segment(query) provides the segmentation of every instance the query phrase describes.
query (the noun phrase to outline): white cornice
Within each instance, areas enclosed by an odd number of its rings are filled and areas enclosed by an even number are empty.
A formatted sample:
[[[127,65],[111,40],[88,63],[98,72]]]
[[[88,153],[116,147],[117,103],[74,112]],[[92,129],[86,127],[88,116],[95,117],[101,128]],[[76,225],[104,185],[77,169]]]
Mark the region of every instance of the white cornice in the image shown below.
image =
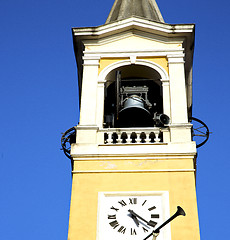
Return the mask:
[[[120,161],[121,158],[125,160],[160,160],[162,159],[170,161],[173,160],[178,160],[182,159],[182,160],[186,159],[190,159],[194,157],[194,152],[190,152],[190,153],[153,153],[145,153],[141,154],[139,153],[119,154],[115,154],[111,155],[111,153],[105,154],[72,154],[73,160],[76,161],[90,161],[94,160],[96,161],[100,160],[104,161],[111,160],[116,160]],[[109,147],[109,145],[103,145],[103,147]],[[128,146],[128,144],[125,145]]]
[[[72,171],[73,174],[93,173],[143,173],[164,172],[195,172],[195,169],[150,169],[146,170],[85,170],[79,171],[81,170],[76,171]]]
[[[162,50],[156,49],[153,49],[149,50],[141,50],[137,51],[133,50],[121,51],[110,50],[108,51],[85,51],[84,54],[83,60],[87,60],[91,59],[94,60],[104,58],[119,58],[124,57],[122,58],[139,57],[160,57],[164,56],[168,58],[169,57],[171,58],[172,54],[178,61],[178,58],[181,58],[183,60],[184,55],[183,50],[184,49],[177,50],[179,49],[160,49]]]
[[[137,54],[143,56],[152,56],[157,55],[155,56],[162,55],[167,55],[170,57],[182,57],[185,55],[182,55],[184,50],[183,48],[179,49],[174,49],[168,48],[170,49],[152,49],[134,50],[109,50],[91,51],[84,51],[84,58],[85,56],[94,55],[104,55],[119,54],[120,57],[120,54],[128,54],[132,53]]]
[[[144,29],[148,32],[161,32],[163,36],[164,35],[173,34],[171,33],[180,35],[181,33],[185,34],[188,33],[192,33],[194,30],[194,24],[181,24],[173,25],[151,21],[148,20],[135,17],[132,17],[127,19],[108,24],[105,24],[97,27],[75,28],[72,29],[74,37],[75,36],[79,36],[77,37],[83,36],[87,36],[90,38],[95,38],[101,35],[117,32],[123,31],[131,28],[139,29],[143,31]]]

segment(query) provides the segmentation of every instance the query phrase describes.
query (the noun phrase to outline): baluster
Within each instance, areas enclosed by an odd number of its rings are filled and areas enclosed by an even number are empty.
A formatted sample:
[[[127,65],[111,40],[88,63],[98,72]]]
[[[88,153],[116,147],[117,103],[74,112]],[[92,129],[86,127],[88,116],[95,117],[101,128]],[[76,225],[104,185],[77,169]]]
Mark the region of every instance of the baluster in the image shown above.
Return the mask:
[[[118,139],[117,137],[117,143],[121,144],[122,142],[121,134],[122,135],[119,131],[117,134]]]
[[[150,133],[147,133],[145,134],[146,136],[145,142],[147,143],[150,143],[151,142]]]
[[[160,142],[161,139],[159,137],[159,132],[155,132],[154,135],[155,135],[154,140],[154,142]]]
[[[136,132],[136,137],[137,135],[136,139],[136,143],[141,143],[141,139],[142,140],[140,136],[141,136],[141,132]]]
[[[113,132],[109,132],[107,133],[108,135],[107,143],[109,144],[113,143],[113,137],[112,139]]]
[[[126,143],[132,143],[132,141],[131,134],[133,133],[129,132],[128,131],[127,136]]]

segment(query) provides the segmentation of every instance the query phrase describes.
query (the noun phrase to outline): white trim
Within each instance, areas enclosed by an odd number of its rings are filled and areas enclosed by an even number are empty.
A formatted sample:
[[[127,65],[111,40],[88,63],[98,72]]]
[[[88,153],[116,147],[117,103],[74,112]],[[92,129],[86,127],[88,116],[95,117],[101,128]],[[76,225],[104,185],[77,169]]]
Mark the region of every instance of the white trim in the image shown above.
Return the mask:
[[[86,54],[81,58],[84,60],[98,60],[99,61],[100,60],[100,56],[87,56],[87,54]]]
[[[134,50],[124,50],[120,51],[118,50],[116,51],[111,49],[111,50],[91,51],[84,51],[84,59],[99,59],[104,57],[108,58],[120,57],[118,58],[125,57],[129,57],[133,55],[137,56],[138,57],[160,57],[158,56],[164,57],[168,56],[167,57],[171,58],[173,53],[173,57],[184,57],[183,51],[185,50],[183,48],[179,49],[155,49],[151,48],[153,49]]]
[[[190,123],[177,123],[175,124],[171,124],[167,127],[171,128],[169,129],[174,128],[184,128],[191,129],[193,125]]]
[[[180,35],[180,33],[187,34],[185,33],[189,33],[191,34],[194,30],[195,25],[193,24],[183,24],[173,25],[151,21],[144,19],[132,17],[132,18],[125,19],[123,20],[108,24],[106,24],[96,27],[89,27],[73,28],[73,35],[76,36],[90,36],[95,38],[96,37],[100,35],[112,33],[110,32],[119,32],[123,29],[135,28],[138,29],[144,29],[147,31],[154,32],[158,32],[160,31],[161,33],[166,35],[171,34],[176,34]]]
[[[98,196],[104,196],[102,195],[111,196],[125,196],[129,195],[136,196],[147,196],[158,195],[163,196],[161,195],[169,196],[169,192],[167,191],[117,191],[111,192],[112,191],[108,192],[98,192]]]
[[[136,64],[137,56],[130,56],[130,63],[132,64]]]
[[[97,130],[100,128],[96,125],[77,125],[76,128],[76,130]]]
[[[164,153],[155,153],[154,156],[152,154],[146,153],[144,155],[142,154],[122,154],[118,155],[112,154],[114,155],[109,154],[91,155],[81,154],[83,155],[77,154],[72,154],[73,160],[76,161],[91,161],[96,160],[94,161],[103,160],[101,161],[106,160],[104,161],[111,160],[122,160],[120,159],[127,160],[160,160],[162,159],[171,161],[172,160],[187,159],[189,160],[194,157],[195,154],[193,153],[186,153],[186,155],[183,153],[180,154],[176,153],[177,154],[171,153],[168,154]],[[117,145],[102,145],[103,147],[106,146],[113,146],[115,147]],[[131,145],[132,144],[128,145],[131,146]]]
[[[168,58],[168,64],[174,64],[183,63],[184,65],[185,62],[183,57],[174,58],[176,57],[172,58]]]
[[[91,58],[93,59],[83,58],[84,62],[83,66],[99,66],[99,59]]]
[[[158,172],[195,172],[195,169],[150,169],[148,170],[84,170],[72,171],[73,174],[78,173],[76,174],[85,173],[141,173]]]

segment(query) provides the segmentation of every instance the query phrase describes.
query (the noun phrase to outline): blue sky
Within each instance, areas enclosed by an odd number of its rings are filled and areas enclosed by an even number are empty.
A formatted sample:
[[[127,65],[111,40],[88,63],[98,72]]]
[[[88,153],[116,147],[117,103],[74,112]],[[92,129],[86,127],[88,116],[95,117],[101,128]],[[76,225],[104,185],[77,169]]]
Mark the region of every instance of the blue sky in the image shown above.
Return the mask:
[[[29,239],[38,240],[60,240],[67,239],[69,206],[71,190],[71,169],[70,162],[60,150],[60,143],[61,133],[78,123],[79,112],[78,107],[78,95],[76,67],[72,43],[71,27],[94,26],[103,25],[113,4],[113,0],[82,1],[76,0],[0,0],[0,107],[1,111],[0,126],[0,233],[1,239],[8,240],[25,240]],[[198,149],[197,172],[197,190],[201,235],[201,239],[211,240],[230,237],[230,229],[228,225],[230,196],[229,189],[229,141],[228,124],[230,116],[229,109],[229,49],[229,1],[225,0],[219,1],[158,0],[157,2],[164,18],[166,23],[196,23],[196,38],[194,63],[193,116],[202,119],[209,127],[212,134],[208,143],[202,147]]]

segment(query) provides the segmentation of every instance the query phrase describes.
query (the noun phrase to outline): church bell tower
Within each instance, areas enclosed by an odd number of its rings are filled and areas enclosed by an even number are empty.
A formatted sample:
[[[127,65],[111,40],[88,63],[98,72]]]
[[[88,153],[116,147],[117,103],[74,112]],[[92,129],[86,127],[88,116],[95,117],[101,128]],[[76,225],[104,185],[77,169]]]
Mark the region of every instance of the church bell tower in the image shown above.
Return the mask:
[[[199,230],[195,182],[196,143],[192,138],[192,125],[190,121],[192,114],[192,70],[195,24],[172,24],[165,23],[155,0],[115,0],[105,24],[97,27],[72,28],[74,48],[77,63],[80,106],[80,119],[79,124],[68,132],[64,142],[71,141],[71,150],[65,152],[72,159],[72,191],[70,211],[68,240],[142,240],[146,239],[169,240],[200,240]]]

